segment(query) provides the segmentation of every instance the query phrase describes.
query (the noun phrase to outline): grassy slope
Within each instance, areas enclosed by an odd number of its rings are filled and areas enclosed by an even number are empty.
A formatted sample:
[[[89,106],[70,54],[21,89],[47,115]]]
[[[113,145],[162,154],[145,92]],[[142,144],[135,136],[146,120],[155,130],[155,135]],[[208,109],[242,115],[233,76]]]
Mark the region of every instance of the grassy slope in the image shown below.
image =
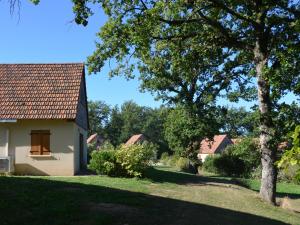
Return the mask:
[[[0,177],[0,224],[29,224],[33,225],[41,224],[45,225],[50,224],[82,224],[86,225],[101,224],[116,224],[159,225],[163,224],[170,225],[217,224],[300,224],[300,215],[280,208],[271,206],[261,201],[255,192],[234,184],[230,180],[210,177],[202,177],[171,171],[166,168],[148,170],[148,179],[137,179],[111,178],[104,176],[58,177]],[[300,186],[295,186],[290,192],[294,192],[294,196],[300,198],[299,194],[296,189]]]

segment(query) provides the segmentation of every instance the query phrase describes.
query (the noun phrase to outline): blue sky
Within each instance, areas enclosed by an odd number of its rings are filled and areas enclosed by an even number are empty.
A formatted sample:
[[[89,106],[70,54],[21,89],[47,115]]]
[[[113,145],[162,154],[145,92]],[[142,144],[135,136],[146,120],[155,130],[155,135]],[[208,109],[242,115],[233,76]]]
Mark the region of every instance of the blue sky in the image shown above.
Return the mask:
[[[41,0],[40,5],[35,6],[27,0],[21,0],[20,19],[17,12],[11,17],[7,0],[2,0],[0,3],[0,25],[1,29],[0,46],[1,51],[0,58],[0,63],[30,63],[65,62],[84,62],[88,56],[92,53],[95,48],[96,33],[98,32],[101,25],[103,25],[106,19],[100,8],[95,15],[91,18],[87,27],[79,26],[71,22],[74,18],[72,10],[72,4],[70,0]],[[94,75],[87,76],[87,92],[89,100],[103,100],[111,105],[120,104],[127,100],[133,100],[139,104],[155,107],[161,104],[155,101],[153,96],[148,93],[139,93],[139,84],[137,80],[126,81],[126,79],[119,77],[113,78],[109,81],[108,74],[109,68],[106,66],[101,73]]]
[[[0,47],[1,51],[0,58],[0,63],[35,63],[68,62],[84,62],[88,56],[92,53],[95,48],[96,34],[101,26],[105,23],[106,19],[100,7],[95,14],[90,20],[87,27],[78,26],[72,21],[74,17],[72,10],[72,5],[71,0],[42,0],[38,6],[35,6],[27,0],[21,0],[20,17],[17,12],[11,17],[9,7],[6,0],[0,2],[0,18],[1,36]],[[139,83],[137,79],[128,81],[124,78],[120,77],[109,79],[108,74],[109,69],[106,65],[100,74],[87,76],[87,92],[89,100],[102,100],[111,105],[120,104],[127,100],[133,100],[139,104],[152,107],[158,107],[162,102],[155,102],[154,97],[147,93],[139,93]],[[233,106],[244,106],[249,107],[249,103],[241,102]],[[297,99],[292,95],[284,99],[289,102]],[[221,104],[228,104],[228,102],[222,100]]]

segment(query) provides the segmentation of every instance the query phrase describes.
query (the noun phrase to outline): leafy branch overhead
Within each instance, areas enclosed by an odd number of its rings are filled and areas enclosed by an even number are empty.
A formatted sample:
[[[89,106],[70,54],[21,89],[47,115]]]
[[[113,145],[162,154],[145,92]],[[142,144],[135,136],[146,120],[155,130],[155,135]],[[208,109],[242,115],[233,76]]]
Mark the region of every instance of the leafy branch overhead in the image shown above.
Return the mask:
[[[250,67],[245,62],[242,57],[235,57],[236,52],[228,49],[222,49],[214,45],[209,35],[209,29],[197,20],[192,20],[184,24],[179,18],[184,16],[188,17],[190,13],[185,4],[179,1],[175,4],[167,4],[162,1],[113,1],[98,1],[109,18],[98,34],[100,40],[96,46],[96,50],[88,60],[89,72],[99,72],[107,61],[116,62],[110,73],[111,76],[118,75],[124,75],[130,78],[135,70],[139,71],[142,84],[141,88],[157,94],[158,98],[174,103],[181,102],[204,105],[214,100],[217,95],[223,90],[232,91],[232,94],[243,93],[238,95],[253,100],[253,94],[247,96],[248,90],[253,89],[249,84],[251,77],[246,76],[249,72]],[[74,8],[76,15],[76,21],[81,24],[87,24],[88,15],[93,14],[88,6],[93,1],[74,1]],[[173,22],[169,21],[173,18]]]

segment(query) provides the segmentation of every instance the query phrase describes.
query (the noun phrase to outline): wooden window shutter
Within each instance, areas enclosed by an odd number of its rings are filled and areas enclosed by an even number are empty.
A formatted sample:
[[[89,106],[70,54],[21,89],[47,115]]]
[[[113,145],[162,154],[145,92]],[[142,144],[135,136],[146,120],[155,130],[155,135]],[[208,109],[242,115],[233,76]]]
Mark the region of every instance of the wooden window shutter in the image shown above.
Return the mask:
[[[41,151],[40,135],[37,133],[32,133],[31,136],[31,149],[30,153],[33,155],[40,155]]]
[[[48,130],[35,130],[31,132],[31,149],[30,153],[33,155],[49,155],[50,153],[50,131]]]
[[[43,133],[42,135],[41,133],[42,145],[42,153],[40,154],[45,155],[49,155],[50,153],[50,133]]]

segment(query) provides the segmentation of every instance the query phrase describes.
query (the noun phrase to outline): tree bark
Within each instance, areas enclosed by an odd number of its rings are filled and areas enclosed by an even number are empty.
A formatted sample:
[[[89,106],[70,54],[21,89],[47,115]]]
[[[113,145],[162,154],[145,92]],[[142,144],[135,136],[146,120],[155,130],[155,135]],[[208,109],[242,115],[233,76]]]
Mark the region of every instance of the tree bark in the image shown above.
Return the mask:
[[[260,148],[261,152],[262,174],[260,191],[260,195],[262,199],[272,204],[276,204],[276,187],[277,171],[275,167],[276,153],[276,148],[272,144],[272,140],[274,136],[274,126],[272,120],[272,106],[270,98],[270,86],[268,81],[264,75],[263,71],[267,63],[267,56],[261,50],[260,42],[256,42],[256,47],[254,51],[255,59],[258,93],[258,97],[260,117]]]

